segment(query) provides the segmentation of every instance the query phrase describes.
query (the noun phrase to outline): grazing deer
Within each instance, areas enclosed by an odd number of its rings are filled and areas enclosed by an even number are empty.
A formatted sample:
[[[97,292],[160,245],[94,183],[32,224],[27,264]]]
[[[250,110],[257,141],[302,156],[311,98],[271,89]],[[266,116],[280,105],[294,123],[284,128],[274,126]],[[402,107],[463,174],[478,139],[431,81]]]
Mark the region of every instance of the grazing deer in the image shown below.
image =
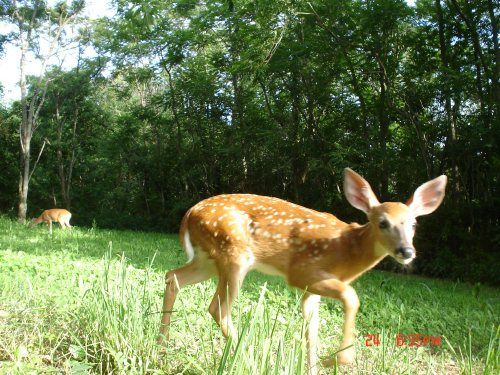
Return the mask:
[[[280,199],[262,196],[242,194],[220,195],[203,200],[187,211],[181,223],[180,238],[189,262],[184,266],[166,273],[166,280],[159,343],[168,338],[168,328],[177,294],[183,286],[200,282],[218,276],[218,286],[209,308],[209,312],[220,327],[224,335],[237,339],[231,316],[231,307],[246,274],[251,270],[284,277],[290,286],[304,290],[302,301],[303,317],[309,322],[306,333],[308,374],[317,374],[316,351],[319,322],[319,301],[322,296],[338,299],[343,303],[345,314],[341,350],[330,363],[348,364],[354,360],[354,323],[359,304],[358,295],[349,284],[388,255],[405,265],[412,261],[416,254],[412,241],[415,231],[416,217],[434,212],[443,200],[447,177],[443,175],[425,183],[417,188],[412,198],[406,204],[393,202],[379,203],[368,182],[362,177],[347,167],[344,172],[344,192],[351,205],[365,212],[369,221],[364,225],[346,223],[327,213],[318,212]]]
[[[37,218],[32,220],[32,226],[37,225],[42,222],[47,222],[50,234],[52,234],[52,222],[54,221],[60,224],[62,229],[65,229],[66,227],[71,228],[70,221],[72,214],[68,210],[64,209],[55,208],[43,211],[41,215]]]

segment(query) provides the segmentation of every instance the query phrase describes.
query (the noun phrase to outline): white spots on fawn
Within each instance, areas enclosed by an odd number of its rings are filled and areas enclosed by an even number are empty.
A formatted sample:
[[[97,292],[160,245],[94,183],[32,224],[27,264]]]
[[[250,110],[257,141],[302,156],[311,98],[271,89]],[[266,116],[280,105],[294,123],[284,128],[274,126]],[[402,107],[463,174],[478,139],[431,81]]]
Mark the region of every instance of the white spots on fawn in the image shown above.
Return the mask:
[[[245,213],[235,209],[232,210],[232,211],[227,214],[232,217],[232,221],[228,222],[230,226],[237,226],[241,228],[243,228],[248,224],[249,218],[248,214]]]
[[[301,252],[306,250],[308,248],[307,244],[304,243],[298,247],[297,250]]]
[[[223,195],[207,199],[195,206],[192,210],[199,219],[198,224],[217,246],[229,251],[228,246],[239,246],[244,242],[250,249],[254,246],[258,246],[265,252],[267,247],[277,246],[290,249],[295,252],[302,252],[307,251],[308,258],[312,261],[336,245],[329,246],[333,240],[342,232],[334,215],[318,212],[275,198],[241,194],[235,195]]]

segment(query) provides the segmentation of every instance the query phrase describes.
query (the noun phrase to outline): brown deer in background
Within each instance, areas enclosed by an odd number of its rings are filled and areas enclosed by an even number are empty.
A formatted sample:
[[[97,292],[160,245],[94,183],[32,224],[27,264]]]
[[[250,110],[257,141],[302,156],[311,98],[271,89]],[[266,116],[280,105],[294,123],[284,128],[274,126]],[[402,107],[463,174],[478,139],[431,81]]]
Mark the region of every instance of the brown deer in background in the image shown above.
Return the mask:
[[[32,220],[32,226],[37,225],[42,222],[47,222],[50,234],[52,234],[52,222],[54,221],[60,224],[62,229],[65,229],[66,227],[71,228],[70,221],[72,214],[68,210],[64,209],[55,208],[53,209],[45,210],[39,217]]]

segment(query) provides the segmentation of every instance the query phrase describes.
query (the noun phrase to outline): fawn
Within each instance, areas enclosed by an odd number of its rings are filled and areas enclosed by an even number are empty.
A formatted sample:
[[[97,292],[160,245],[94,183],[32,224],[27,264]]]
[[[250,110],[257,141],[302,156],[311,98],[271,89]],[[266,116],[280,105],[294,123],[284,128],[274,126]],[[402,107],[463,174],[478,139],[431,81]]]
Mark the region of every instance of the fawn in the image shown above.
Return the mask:
[[[181,223],[180,239],[188,258],[188,263],[183,267],[167,272],[159,341],[167,339],[172,310],[178,292],[185,285],[197,283],[218,276],[218,286],[209,308],[209,312],[220,327],[224,335],[237,339],[231,316],[231,308],[246,274],[251,270],[284,277],[290,286],[304,290],[302,301],[302,315],[308,322],[306,333],[308,374],[317,374],[316,350],[319,322],[319,301],[322,296],[338,299],[343,303],[345,314],[341,350],[330,363],[348,364],[354,360],[354,323],[359,304],[358,296],[350,284],[354,280],[389,255],[402,264],[408,264],[415,258],[416,252],[412,242],[415,230],[416,217],[432,213],[443,201],[447,177],[443,175],[421,185],[406,204],[393,202],[379,203],[368,182],[353,170],[346,168],[344,172],[344,193],[351,205],[367,213],[368,223],[361,225],[355,223],[347,224],[331,214],[318,212],[277,198],[245,194],[220,195],[203,200],[187,211]]]

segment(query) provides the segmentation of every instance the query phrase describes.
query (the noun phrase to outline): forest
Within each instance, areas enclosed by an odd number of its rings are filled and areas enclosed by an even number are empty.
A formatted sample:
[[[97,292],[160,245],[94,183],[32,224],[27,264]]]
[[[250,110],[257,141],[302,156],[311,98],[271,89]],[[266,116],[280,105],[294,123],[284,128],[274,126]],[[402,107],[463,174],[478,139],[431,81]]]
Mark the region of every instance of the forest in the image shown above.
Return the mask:
[[[431,215],[420,219],[415,242],[418,252],[416,264],[404,271],[392,262],[383,262],[380,267],[427,276],[500,285],[500,151],[500,52],[498,42],[499,0],[418,0],[412,5],[403,0],[231,0],[209,1],[183,0],[112,0],[114,16],[95,18],[84,17],[85,1],[5,0],[0,3],[0,18],[12,30],[0,36],[0,49],[5,59],[5,45],[14,44],[20,51],[19,100],[0,104],[0,213],[23,223],[48,208],[63,207],[73,212],[72,225],[86,227],[118,228],[169,233],[177,232],[183,213],[200,199],[221,193],[254,193],[279,197],[317,210],[330,212],[346,221],[365,222],[366,218],[347,203],[342,192],[342,171],[349,166],[366,178],[381,201],[406,201],[418,185],[443,173],[449,180],[444,204]],[[70,47],[76,59],[73,68],[54,63],[49,58]],[[43,65],[42,75],[26,75],[27,56],[31,53]]]

